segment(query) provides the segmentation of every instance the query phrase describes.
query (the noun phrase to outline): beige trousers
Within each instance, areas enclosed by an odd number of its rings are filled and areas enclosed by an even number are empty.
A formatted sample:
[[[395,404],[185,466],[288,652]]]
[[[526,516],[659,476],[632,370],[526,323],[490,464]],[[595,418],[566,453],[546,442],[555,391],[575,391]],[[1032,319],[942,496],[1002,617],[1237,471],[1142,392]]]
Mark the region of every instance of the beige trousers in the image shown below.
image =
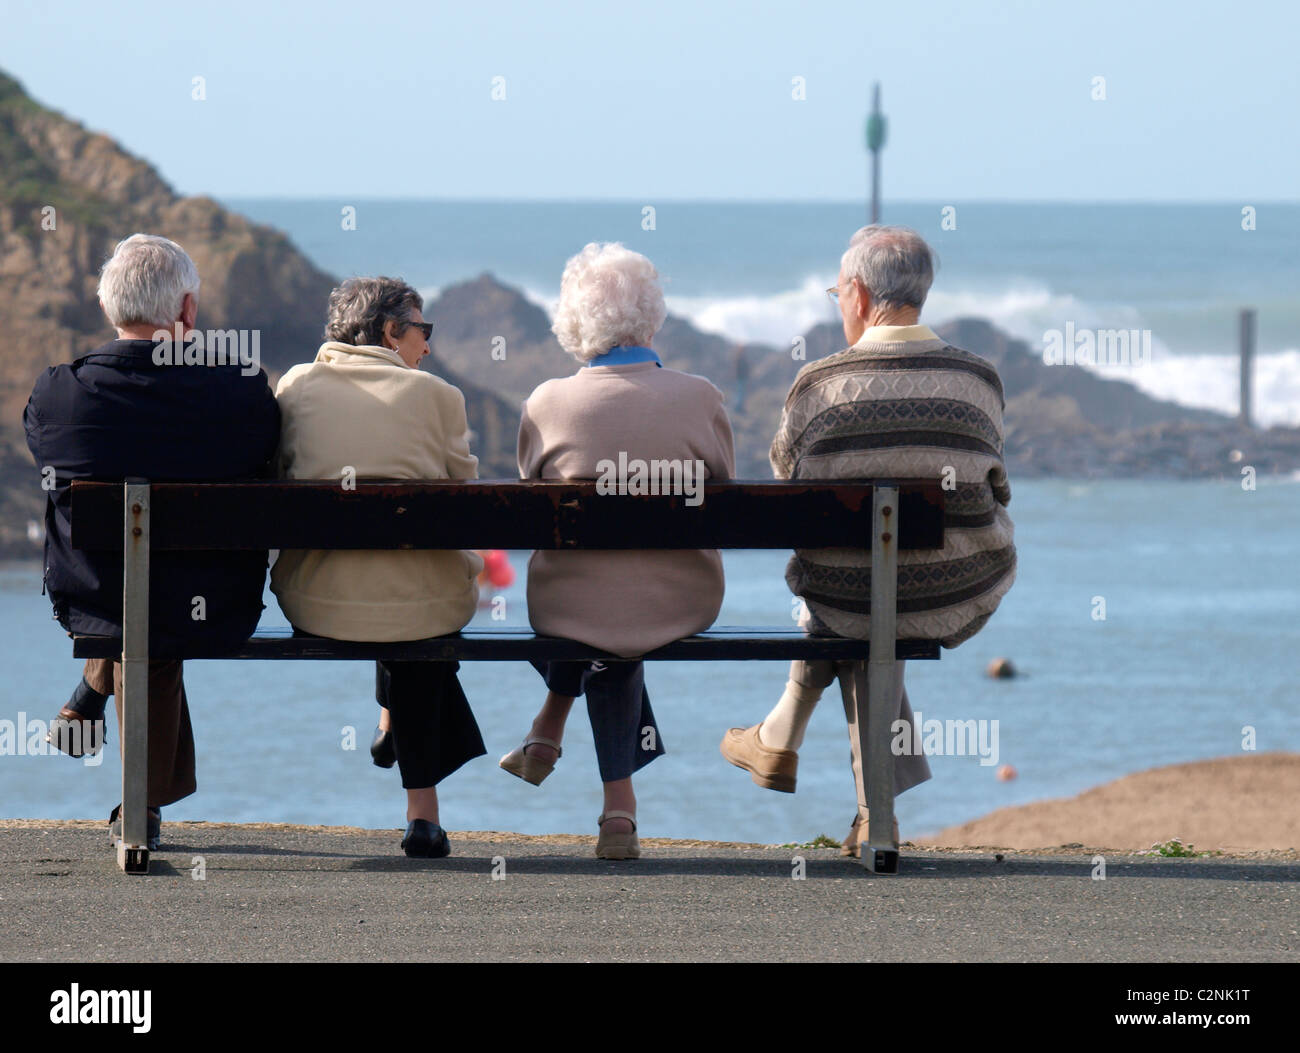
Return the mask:
[[[859,721],[866,728],[868,709],[868,663],[864,661],[796,661],[791,664],[789,679],[807,687],[824,690],[838,678],[846,716],[851,749],[851,763],[857,789],[860,815],[867,809],[863,760],[859,753],[858,727]],[[892,701],[891,720],[905,720],[913,725],[911,740],[915,745],[913,753],[895,755],[894,774],[895,796],[931,778],[930,765],[920,749],[920,738],[904,684],[904,661],[897,661],[895,678],[897,693]]]

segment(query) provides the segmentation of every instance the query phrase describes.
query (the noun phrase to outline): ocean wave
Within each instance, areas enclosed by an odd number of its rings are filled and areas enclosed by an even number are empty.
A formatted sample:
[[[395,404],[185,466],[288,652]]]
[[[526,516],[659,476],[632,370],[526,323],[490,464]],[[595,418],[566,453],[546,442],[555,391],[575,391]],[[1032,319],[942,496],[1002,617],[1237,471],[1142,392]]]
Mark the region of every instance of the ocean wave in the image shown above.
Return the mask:
[[[730,297],[668,296],[667,305],[672,313],[686,318],[703,331],[739,342],[763,343],[787,348],[791,341],[819,324],[838,320],[838,313],[824,291],[835,282],[835,275],[810,275],[795,289],[771,295],[747,295]]]
[[[1141,366],[1096,366],[1094,370],[1105,377],[1129,381],[1147,394],[1187,406],[1236,413],[1239,400],[1239,357],[1234,354],[1159,354],[1153,349],[1151,361]],[[1254,364],[1253,415],[1256,424],[1263,426],[1281,425],[1300,426],[1300,348],[1256,355]]]

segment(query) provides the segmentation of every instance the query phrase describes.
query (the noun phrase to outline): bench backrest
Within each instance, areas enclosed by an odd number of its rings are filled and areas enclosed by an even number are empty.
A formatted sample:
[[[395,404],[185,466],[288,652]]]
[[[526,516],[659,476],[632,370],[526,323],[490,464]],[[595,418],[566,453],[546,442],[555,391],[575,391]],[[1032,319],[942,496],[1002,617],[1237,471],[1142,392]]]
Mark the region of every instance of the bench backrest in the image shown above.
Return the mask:
[[[149,486],[149,547],[154,550],[323,549],[657,549],[718,548],[723,549],[872,548],[873,482],[706,482],[700,503],[690,504],[685,496],[599,493],[595,482],[476,481],[466,482],[359,482],[349,489],[336,480],[318,481],[260,481],[208,484],[162,483]],[[121,483],[73,482],[71,494],[73,547],[85,549],[122,549],[125,493]],[[875,480],[899,488],[895,539],[900,550],[942,549],[944,496],[937,481]]]

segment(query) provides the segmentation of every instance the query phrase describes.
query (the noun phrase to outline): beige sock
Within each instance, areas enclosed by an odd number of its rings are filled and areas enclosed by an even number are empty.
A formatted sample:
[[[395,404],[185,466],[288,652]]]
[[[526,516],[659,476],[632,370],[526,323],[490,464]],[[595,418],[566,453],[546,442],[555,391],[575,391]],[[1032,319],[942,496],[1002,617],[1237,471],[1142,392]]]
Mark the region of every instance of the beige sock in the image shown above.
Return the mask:
[[[798,750],[802,743],[807,726],[822,693],[822,689],[803,685],[790,680],[776,706],[763,721],[759,731],[759,738],[763,745],[776,749]]]

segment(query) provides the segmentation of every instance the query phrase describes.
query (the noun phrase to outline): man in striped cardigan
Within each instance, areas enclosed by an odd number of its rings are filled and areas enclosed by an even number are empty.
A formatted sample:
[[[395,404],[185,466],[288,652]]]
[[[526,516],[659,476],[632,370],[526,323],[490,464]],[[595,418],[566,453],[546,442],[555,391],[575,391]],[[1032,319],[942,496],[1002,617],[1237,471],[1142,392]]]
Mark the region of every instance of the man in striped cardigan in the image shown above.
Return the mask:
[[[789,392],[769,457],[776,477],[786,479],[922,478],[939,480],[945,491],[945,544],[941,550],[898,553],[898,637],[939,640],[944,647],[955,647],[983,627],[1015,579],[1013,525],[1005,509],[1011,496],[1003,460],[1003,391],[996,370],[979,356],[948,345],[917,319],[934,276],[930,249],[919,235],[903,227],[870,226],[856,232],[842,258],[837,287],[827,291],[839,307],[849,348],[803,367]],[[866,720],[867,677],[866,662],[793,662],[782,699],[759,726],[729,729],[720,747],[725,758],[750,772],[757,785],[789,793],[795,790],[798,749],[821,692],[838,677],[846,711]],[[870,552],[864,549],[797,550],[787,566],[786,582],[806,603],[800,625],[814,634],[869,638]],[[913,727],[914,752],[897,756],[895,794],[929,779],[930,770]],[[896,717],[915,724],[898,663]],[[862,799],[842,852],[855,855],[866,803]],[[855,725],[849,727],[854,774],[864,787]]]

